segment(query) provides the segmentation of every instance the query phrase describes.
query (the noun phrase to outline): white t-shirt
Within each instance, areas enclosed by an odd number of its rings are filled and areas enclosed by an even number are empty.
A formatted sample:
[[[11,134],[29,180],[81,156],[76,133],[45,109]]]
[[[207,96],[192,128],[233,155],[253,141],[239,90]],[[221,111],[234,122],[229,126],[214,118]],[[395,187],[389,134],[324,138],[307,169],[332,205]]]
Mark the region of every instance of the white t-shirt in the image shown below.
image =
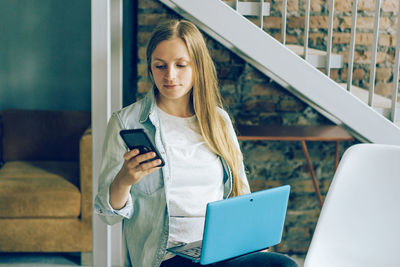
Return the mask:
[[[178,117],[170,115],[158,108],[161,125],[162,138],[166,149],[171,176],[164,181],[165,185],[167,204],[170,218],[169,225],[169,234],[168,247],[172,246],[175,242],[190,242],[197,241],[202,239],[206,206],[208,202],[219,200],[223,199],[223,168],[220,159],[207,147],[203,138],[200,133],[198,122],[196,116],[185,118]]]

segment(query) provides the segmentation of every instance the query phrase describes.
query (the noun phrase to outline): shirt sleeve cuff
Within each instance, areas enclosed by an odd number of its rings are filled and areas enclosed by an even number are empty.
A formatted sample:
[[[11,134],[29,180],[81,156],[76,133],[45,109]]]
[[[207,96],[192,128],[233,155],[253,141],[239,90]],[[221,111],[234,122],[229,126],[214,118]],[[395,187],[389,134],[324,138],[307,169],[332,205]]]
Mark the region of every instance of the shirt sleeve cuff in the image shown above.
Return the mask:
[[[107,189],[107,191],[99,193],[96,197],[94,208],[95,213],[96,213],[103,216],[110,217],[117,216],[121,216],[128,219],[132,217],[133,211],[133,205],[132,196],[130,195],[129,194],[128,199],[124,207],[118,210],[113,209],[110,203],[110,196]]]
[[[119,215],[125,218],[129,219],[132,215],[133,207],[133,203],[131,195],[129,195],[125,206],[122,208],[118,210],[113,209],[109,203],[110,209],[114,214]]]

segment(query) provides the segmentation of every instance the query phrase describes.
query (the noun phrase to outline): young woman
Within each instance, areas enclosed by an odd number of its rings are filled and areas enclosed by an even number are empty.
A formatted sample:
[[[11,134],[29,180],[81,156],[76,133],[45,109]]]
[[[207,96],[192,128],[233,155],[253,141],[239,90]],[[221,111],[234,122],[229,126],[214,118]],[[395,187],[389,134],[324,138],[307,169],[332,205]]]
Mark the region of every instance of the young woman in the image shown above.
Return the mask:
[[[182,20],[170,20],[158,26],[153,33],[147,48],[148,74],[154,86],[150,92],[141,100],[113,114],[109,122],[103,148],[103,157],[99,180],[99,189],[95,203],[95,210],[107,224],[112,224],[123,220],[123,229],[128,251],[127,265],[140,266],[199,266],[189,260],[167,253],[166,249],[179,242],[192,242],[202,239],[206,203],[238,195],[251,193],[245,173],[239,145],[229,117],[222,107],[215,68],[201,33],[192,23]],[[121,129],[143,128],[155,144],[166,163],[161,169],[153,151],[141,155],[137,149],[129,151],[119,135]],[[263,252],[259,252],[218,263],[214,266],[297,266],[292,260],[280,254]]]

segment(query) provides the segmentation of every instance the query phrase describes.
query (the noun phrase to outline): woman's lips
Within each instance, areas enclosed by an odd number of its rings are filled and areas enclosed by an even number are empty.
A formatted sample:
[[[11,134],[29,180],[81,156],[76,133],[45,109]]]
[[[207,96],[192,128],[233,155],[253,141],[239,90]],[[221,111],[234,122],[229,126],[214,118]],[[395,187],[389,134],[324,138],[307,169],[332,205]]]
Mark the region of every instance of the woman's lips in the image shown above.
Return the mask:
[[[169,89],[173,89],[179,86],[180,85],[175,84],[177,85],[164,85],[164,88]]]

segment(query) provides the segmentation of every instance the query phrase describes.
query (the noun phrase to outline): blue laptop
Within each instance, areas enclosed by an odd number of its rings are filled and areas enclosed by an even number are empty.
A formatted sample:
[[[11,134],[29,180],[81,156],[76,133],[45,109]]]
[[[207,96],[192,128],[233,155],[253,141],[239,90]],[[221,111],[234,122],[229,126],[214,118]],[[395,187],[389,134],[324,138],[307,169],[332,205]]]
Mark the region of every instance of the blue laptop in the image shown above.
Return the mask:
[[[289,185],[277,187],[219,201],[208,203],[206,211],[203,240],[174,247],[168,249],[169,252],[190,259],[203,265],[209,264],[231,258],[267,248],[280,243],[282,235],[286,213],[290,189]]]

